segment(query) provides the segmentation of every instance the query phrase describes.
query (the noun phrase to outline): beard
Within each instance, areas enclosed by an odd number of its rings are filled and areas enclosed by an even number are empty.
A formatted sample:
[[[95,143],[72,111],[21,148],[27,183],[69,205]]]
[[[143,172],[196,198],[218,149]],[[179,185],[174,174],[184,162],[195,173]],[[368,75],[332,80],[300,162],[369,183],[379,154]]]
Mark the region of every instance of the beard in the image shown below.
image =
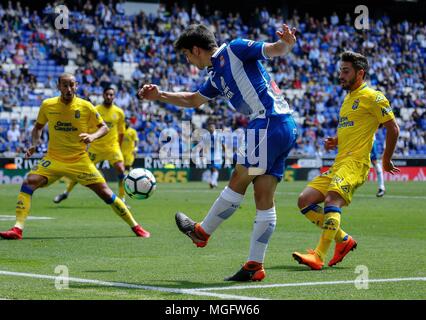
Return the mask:
[[[350,90],[353,85],[354,85],[356,81],[356,77],[353,78],[343,83],[341,83],[342,88],[345,90]]]

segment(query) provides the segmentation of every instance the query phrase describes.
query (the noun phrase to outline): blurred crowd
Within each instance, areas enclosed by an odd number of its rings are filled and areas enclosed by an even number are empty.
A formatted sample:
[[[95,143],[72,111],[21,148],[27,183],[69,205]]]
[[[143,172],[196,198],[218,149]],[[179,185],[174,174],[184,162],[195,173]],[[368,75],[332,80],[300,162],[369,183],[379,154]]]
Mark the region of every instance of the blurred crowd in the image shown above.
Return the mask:
[[[135,96],[137,88],[144,83],[155,83],[165,90],[179,91],[183,90],[196,91],[206,77],[206,72],[189,65],[184,57],[174,52],[173,43],[185,27],[192,23],[205,23],[215,32],[219,45],[238,37],[271,42],[277,40],[275,33],[284,22],[297,29],[297,44],[289,55],[265,61],[264,64],[286,96],[300,129],[299,142],[291,154],[305,156],[332,156],[335,151],[327,155],[323,147],[323,137],[335,135],[337,126],[339,109],[346,92],[341,89],[338,82],[338,54],[348,49],[365,54],[369,58],[370,68],[367,81],[373,87],[383,92],[391,103],[401,129],[400,137],[395,154],[403,156],[425,156],[426,122],[426,25],[422,22],[394,22],[386,16],[370,21],[369,30],[355,30],[353,20],[349,14],[343,17],[336,14],[319,19],[306,14],[301,17],[296,10],[285,22],[280,11],[270,12],[263,8],[256,9],[248,21],[243,21],[239,14],[225,13],[207,8],[182,8],[177,5],[167,9],[161,3],[156,14],[146,14],[142,11],[132,15],[125,15],[123,1],[104,1],[96,2],[87,0],[80,8],[70,7],[69,29],[57,30],[52,27],[57,3],[48,4],[42,12],[30,12],[29,7],[22,8],[19,2],[0,7],[0,61],[2,66],[7,63],[15,68],[0,68],[0,111],[14,111],[23,106],[37,107],[46,98],[58,93],[56,86],[56,78],[72,60],[79,86],[78,95],[97,104],[102,102],[102,88],[112,85],[116,88],[116,104],[122,108],[139,135],[140,141],[139,152],[143,154],[157,154],[161,146],[159,141],[160,133],[165,129],[181,130],[181,122],[197,118],[197,126],[205,127],[208,122],[214,122],[217,128],[229,130],[247,126],[248,118],[234,111],[225,99],[214,99],[200,109],[184,109],[160,103],[138,101]],[[6,154],[21,152],[28,144],[33,121],[22,117],[14,121],[0,119],[0,152]],[[126,78],[113,66],[118,63],[131,63],[136,66],[132,74]],[[377,136],[379,151],[383,150],[385,131],[379,130]]]

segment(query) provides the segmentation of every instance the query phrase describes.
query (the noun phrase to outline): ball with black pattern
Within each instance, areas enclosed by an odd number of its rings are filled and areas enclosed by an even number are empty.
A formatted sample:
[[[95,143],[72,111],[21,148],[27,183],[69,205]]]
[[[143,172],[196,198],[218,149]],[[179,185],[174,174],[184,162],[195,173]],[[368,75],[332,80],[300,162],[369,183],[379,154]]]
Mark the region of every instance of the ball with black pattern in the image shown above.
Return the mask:
[[[146,169],[142,168],[135,168],[130,171],[124,178],[124,188],[126,193],[130,198],[143,200],[149,198],[154,192],[156,188],[156,181],[155,177],[152,172]]]

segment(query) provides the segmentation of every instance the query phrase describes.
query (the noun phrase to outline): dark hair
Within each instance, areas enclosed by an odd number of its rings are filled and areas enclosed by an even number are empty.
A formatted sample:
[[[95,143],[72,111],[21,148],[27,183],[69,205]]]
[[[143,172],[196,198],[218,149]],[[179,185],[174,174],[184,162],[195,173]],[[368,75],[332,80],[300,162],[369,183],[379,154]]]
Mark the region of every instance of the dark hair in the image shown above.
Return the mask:
[[[184,49],[192,50],[193,46],[196,46],[203,49],[207,50],[211,50],[216,47],[217,47],[217,43],[214,34],[206,26],[199,24],[192,24],[186,29],[184,31],[175,42],[174,45],[176,51],[180,51]]]
[[[353,66],[356,71],[363,70],[364,70],[364,75],[363,77],[364,79],[368,71],[369,67],[368,61],[366,57],[359,53],[358,53],[351,51],[346,51],[342,53],[340,57],[341,61],[347,62],[351,62]]]
[[[104,87],[103,94],[104,94],[109,90],[113,90],[115,93],[115,89],[112,87],[106,87],[105,89]]]

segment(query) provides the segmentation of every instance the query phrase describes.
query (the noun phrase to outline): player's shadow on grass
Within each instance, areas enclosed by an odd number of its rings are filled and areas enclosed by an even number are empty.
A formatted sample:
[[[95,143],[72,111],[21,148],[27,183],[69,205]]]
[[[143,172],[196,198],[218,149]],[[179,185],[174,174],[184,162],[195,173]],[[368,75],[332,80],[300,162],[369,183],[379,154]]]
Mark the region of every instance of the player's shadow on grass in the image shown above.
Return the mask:
[[[45,237],[27,237],[23,238],[24,242],[26,240],[66,240],[85,239],[120,239],[135,238],[135,236],[131,235],[127,236],[65,236]]]
[[[54,208],[56,209],[60,208],[58,209],[99,209],[99,206],[93,205],[87,205],[81,204],[83,205],[54,205],[47,207],[50,209]]]
[[[268,267],[267,266],[266,270],[270,269],[271,270],[282,270],[298,272],[303,271],[305,271],[314,272],[318,270],[312,270],[308,267],[304,265],[299,265],[295,264],[297,265],[279,265]],[[350,269],[349,267],[335,266],[331,267],[325,266],[324,267],[321,271],[337,269]]]
[[[114,273],[118,271],[116,270],[84,270],[81,272],[90,273]]]

